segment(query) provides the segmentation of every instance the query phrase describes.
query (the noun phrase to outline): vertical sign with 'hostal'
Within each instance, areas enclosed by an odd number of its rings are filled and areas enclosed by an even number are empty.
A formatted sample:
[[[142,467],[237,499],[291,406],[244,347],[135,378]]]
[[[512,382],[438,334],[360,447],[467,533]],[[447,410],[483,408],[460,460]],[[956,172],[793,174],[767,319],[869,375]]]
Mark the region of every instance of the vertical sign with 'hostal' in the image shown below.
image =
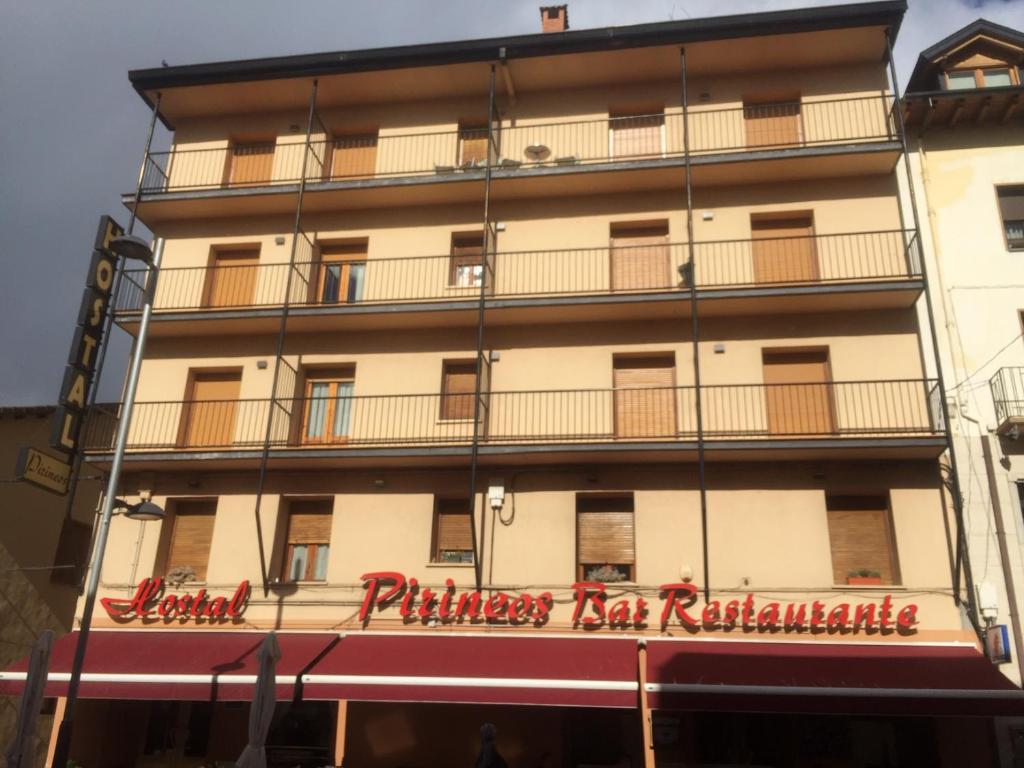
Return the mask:
[[[78,451],[83,422],[104,332],[106,318],[109,311],[117,262],[117,257],[110,249],[111,240],[123,234],[124,229],[109,216],[102,216],[95,241],[73,341],[69,355],[51,434],[50,446],[66,454],[69,462]]]

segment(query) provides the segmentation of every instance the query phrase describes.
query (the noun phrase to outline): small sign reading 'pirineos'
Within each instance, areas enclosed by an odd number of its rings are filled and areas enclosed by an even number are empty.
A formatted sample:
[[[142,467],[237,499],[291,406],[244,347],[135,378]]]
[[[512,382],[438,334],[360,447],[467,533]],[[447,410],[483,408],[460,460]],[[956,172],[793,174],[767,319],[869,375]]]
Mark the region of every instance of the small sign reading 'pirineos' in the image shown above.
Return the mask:
[[[70,473],[70,467],[63,460],[56,458],[30,447],[22,447],[19,454],[15,472],[15,477],[20,480],[25,480],[45,489],[63,495],[67,493]]]

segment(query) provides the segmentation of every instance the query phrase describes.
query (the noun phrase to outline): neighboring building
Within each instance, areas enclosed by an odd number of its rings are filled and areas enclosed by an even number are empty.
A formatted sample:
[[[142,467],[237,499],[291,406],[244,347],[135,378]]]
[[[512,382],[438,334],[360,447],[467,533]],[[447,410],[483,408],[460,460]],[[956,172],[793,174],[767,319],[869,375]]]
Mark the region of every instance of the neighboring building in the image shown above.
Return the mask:
[[[471,765],[486,721],[510,765],[993,765],[993,716],[1021,711],[1020,694],[979,651],[955,510],[944,494],[938,461],[947,448],[941,392],[924,363],[931,332],[916,310],[925,287],[913,223],[900,205],[897,172],[903,145],[887,71],[887,39],[896,35],[906,4],[883,2],[595,30],[565,31],[565,7],[542,10],[550,34],[133,71],[132,84],[175,135],[171,151],[147,153],[137,214],[157,235],[162,262],[121,489],[127,496],[147,490],[170,513],[162,524],[114,520],[74,732],[73,757],[83,765],[195,765],[235,759],[244,745],[257,646],[268,630],[279,630],[278,707],[268,742],[271,764],[374,766]],[[85,437],[92,467],[110,464],[113,423],[94,417]],[[135,332],[146,275],[130,270],[116,321]],[[53,670],[67,670],[69,643],[56,649]]]
[[[969,530],[974,577],[980,591],[996,591],[994,623],[1009,625],[1014,661],[1003,669],[1019,684],[1019,661],[1024,653],[1021,624],[1024,607],[1024,519],[1021,500],[1024,493],[1024,341],[1021,337],[1024,318],[1024,90],[1021,67],[1024,62],[1024,33],[979,19],[922,52],[906,88],[905,110],[913,176],[941,352],[946,372],[951,421]]]
[[[95,470],[87,468],[69,517],[66,498],[14,477],[20,448],[28,446],[47,453],[54,406],[24,407],[0,407],[0,466],[4,480],[0,487],[0,668],[5,668],[26,655],[42,630],[50,629],[59,637],[71,630],[83,572],[81,564],[86,563],[99,490]],[[18,699],[0,696],[0,749],[6,749],[13,736],[17,719]],[[54,709],[50,700],[38,722],[37,765],[44,765]]]

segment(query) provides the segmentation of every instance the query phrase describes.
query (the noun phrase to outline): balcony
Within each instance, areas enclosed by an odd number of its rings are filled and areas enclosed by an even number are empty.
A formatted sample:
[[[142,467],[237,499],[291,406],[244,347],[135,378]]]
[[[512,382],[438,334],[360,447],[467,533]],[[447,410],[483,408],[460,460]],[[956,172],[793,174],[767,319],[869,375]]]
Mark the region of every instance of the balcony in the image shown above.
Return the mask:
[[[1003,367],[989,381],[996,416],[997,434],[1018,441],[1024,434],[1024,367]]]
[[[172,218],[283,212],[291,209],[304,166],[310,196],[303,207],[308,211],[404,204],[461,202],[480,199],[484,166],[492,162],[494,199],[526,195],[557,195],[584,190],[589,194],[637,188],[677,188],[680,182],[678,170],[685,158],[682,112],[676,111],[575,121],[541,122],[507,117],[495,134],[495,152],[488,153],[486,129],[407,132],[388,128],[364,135],[327,139],[322,132],[308,147],[300,136],[281,137],[264,145],[231,145],[226,139],[217,146],[149,153],[142,176],[140,214],[149,224]],[[740,184],[760,181],[886,173],[891,170],[898,149],[889,96],[860,97],[719,108],[696,107],[690,111],[690,153],[695,184]],[[541,177],[552,179],[540,190],[535,181]]]
[[[386,458],[438,463],[466,455],[473,436],[473,395],[412,394],[289,399],[136,403],[127,445],[131,460],[153,464],[191,459],[218,462],[252,462],[258,458],[269,423],[271,457],[276,460],[366,460]],[[937,456],[945,446],[939,418],[936,382],[927,379],[796,384],[711,385],[701,389],[706,448],[711,459],[746,458],[762,459],[842,457]],[[480,453],[486,462],[579,459],[617,460],[642,451],[645,457],[692,460],[697,438],[696,392],[693,387],[489,392],[481,396]],[[96,410],[87,422],[83,443],[96,460],[110,453],[117,420],[112,408]]]
[[[385,321],[392,325],[434,323],[475,323],[483,270],[480,262],[450,255],[372,258],[348,262],[314,261],[315,245],[303,238],[296,264],[269,263],[241,266],[210,266],[161,269],[154,304],[155,318],[176,323],[154,324],[154,333],[217,333],[258,330],[260,321],[270,329],[288,294],[293,330],[327,330],[342,315],[349,326]],[[912,232],[892,231],[702,242],[694,244],[697,285],[702,314],[891,308],[911,306],[920,292],[919,254]],[[510,321],[540,305],[558,306],[560,319],[592,320],[664,316],[689,312],[689,277],[685,267],[690,255],[685,242],[652,246],[584,248],[496,253],[487,294],[491,321]],[[144,298],[145,270],[128,270],[117,297],[117,320],[130,329],[136,321]]]

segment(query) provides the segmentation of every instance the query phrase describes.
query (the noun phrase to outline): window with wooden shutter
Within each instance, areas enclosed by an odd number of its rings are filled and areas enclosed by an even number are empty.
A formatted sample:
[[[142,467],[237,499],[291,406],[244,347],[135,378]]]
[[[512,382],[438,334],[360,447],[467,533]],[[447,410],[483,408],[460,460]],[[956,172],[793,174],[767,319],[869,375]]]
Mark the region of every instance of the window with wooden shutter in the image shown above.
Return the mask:
[[[273,138],[268,140],[248,142],[233,142],[230,148],[228,178],[229,184],[233,186],[265,184],[271,182],[275,144]]]
[[[664,438],[675,437],[678,432],[674,354],[651,356],[615,356],[613,360],[614,412],[615,434],[616,438]]]
[[[318,252],[315,302],[324,304],[351,303],[362,301],[364,291],[368,245],[368,241],[364,240],[355,243],[333,244],[320,244]]]
[[[441,420],[471,420],[474,415],[474,399],[476,388],[476,364],[471,361],[444,361],[443,366],[440,416]]]
[[[378,140],[378,132],[374,130],[360,133],[346,134],[336,136],[331,147],[331,159],[327,166],[330,170],[329,174],[330,178],[355,178],[366,177],[375,175],[376,167]]]
[[[288,505],[288,515],[283,579],[290,582],[301,581],[326,581],[330,547],[333,505],[333,499],[324,500],[289,500]]]
[[[253,305],[258,275],[260,252],[259,246],[239,248],[217,248],[212,253],[205,286],[203,305],[207,307],[238,307]]]
[[[609,582],[635,580],[634,500],[632,494],[619,496],[602,496],[580,495],[576,498],[577,534],[577,577],[583,580]]]
[[[207,574],[217,502],[214,498],[209,500],[176,500],[173,505],[173,515],[163,524],[172,526],[164,560],[164,575],[191,570],[194,575],[189,581],[204,581]]]
[[[628,224],[612,224],[611,229],[611,284],[613,290],[643,290],[672,287],[672,279],[669,255],[669,233],[667,220]]]
[[[617,159],[626,158],[659,157],[664,153],[664,130],[665,120],[663,107],[645,109],[630,113],[612,111],[609,118],[610,132],[610,156]]]
[[[997,188],[998,202],[1007,248],[1011,250],[1024,250],[1024,186],[1009,186]]]
[[[770,99],[744,99],[743,112],[747,146],[753,147],[762,146],[783,146],[799,144],[801,140],[801,104],[799,96],[791,96],[786,98]]]
[[[473,563],[472,527],[472,517],[469,511],[469,499],[435,499],[431,561],[439,563]]]
[[[891,518],[886,498],[882,496],[827,496],[826,503],[834,582],[838,584],[896,584],[900,582]]]
[[[481,167],[486,165],[488,156],[488,128],[485,120],[478,123],[469,123],[463,122],[459,123],[458,138],[459,148],[458,165],[465,167]]]
[[[480,286],[483,275],[483,264],[484,238],[482,233],[453,235],[452,239],[449,272],[449,286],[463,288]]]

